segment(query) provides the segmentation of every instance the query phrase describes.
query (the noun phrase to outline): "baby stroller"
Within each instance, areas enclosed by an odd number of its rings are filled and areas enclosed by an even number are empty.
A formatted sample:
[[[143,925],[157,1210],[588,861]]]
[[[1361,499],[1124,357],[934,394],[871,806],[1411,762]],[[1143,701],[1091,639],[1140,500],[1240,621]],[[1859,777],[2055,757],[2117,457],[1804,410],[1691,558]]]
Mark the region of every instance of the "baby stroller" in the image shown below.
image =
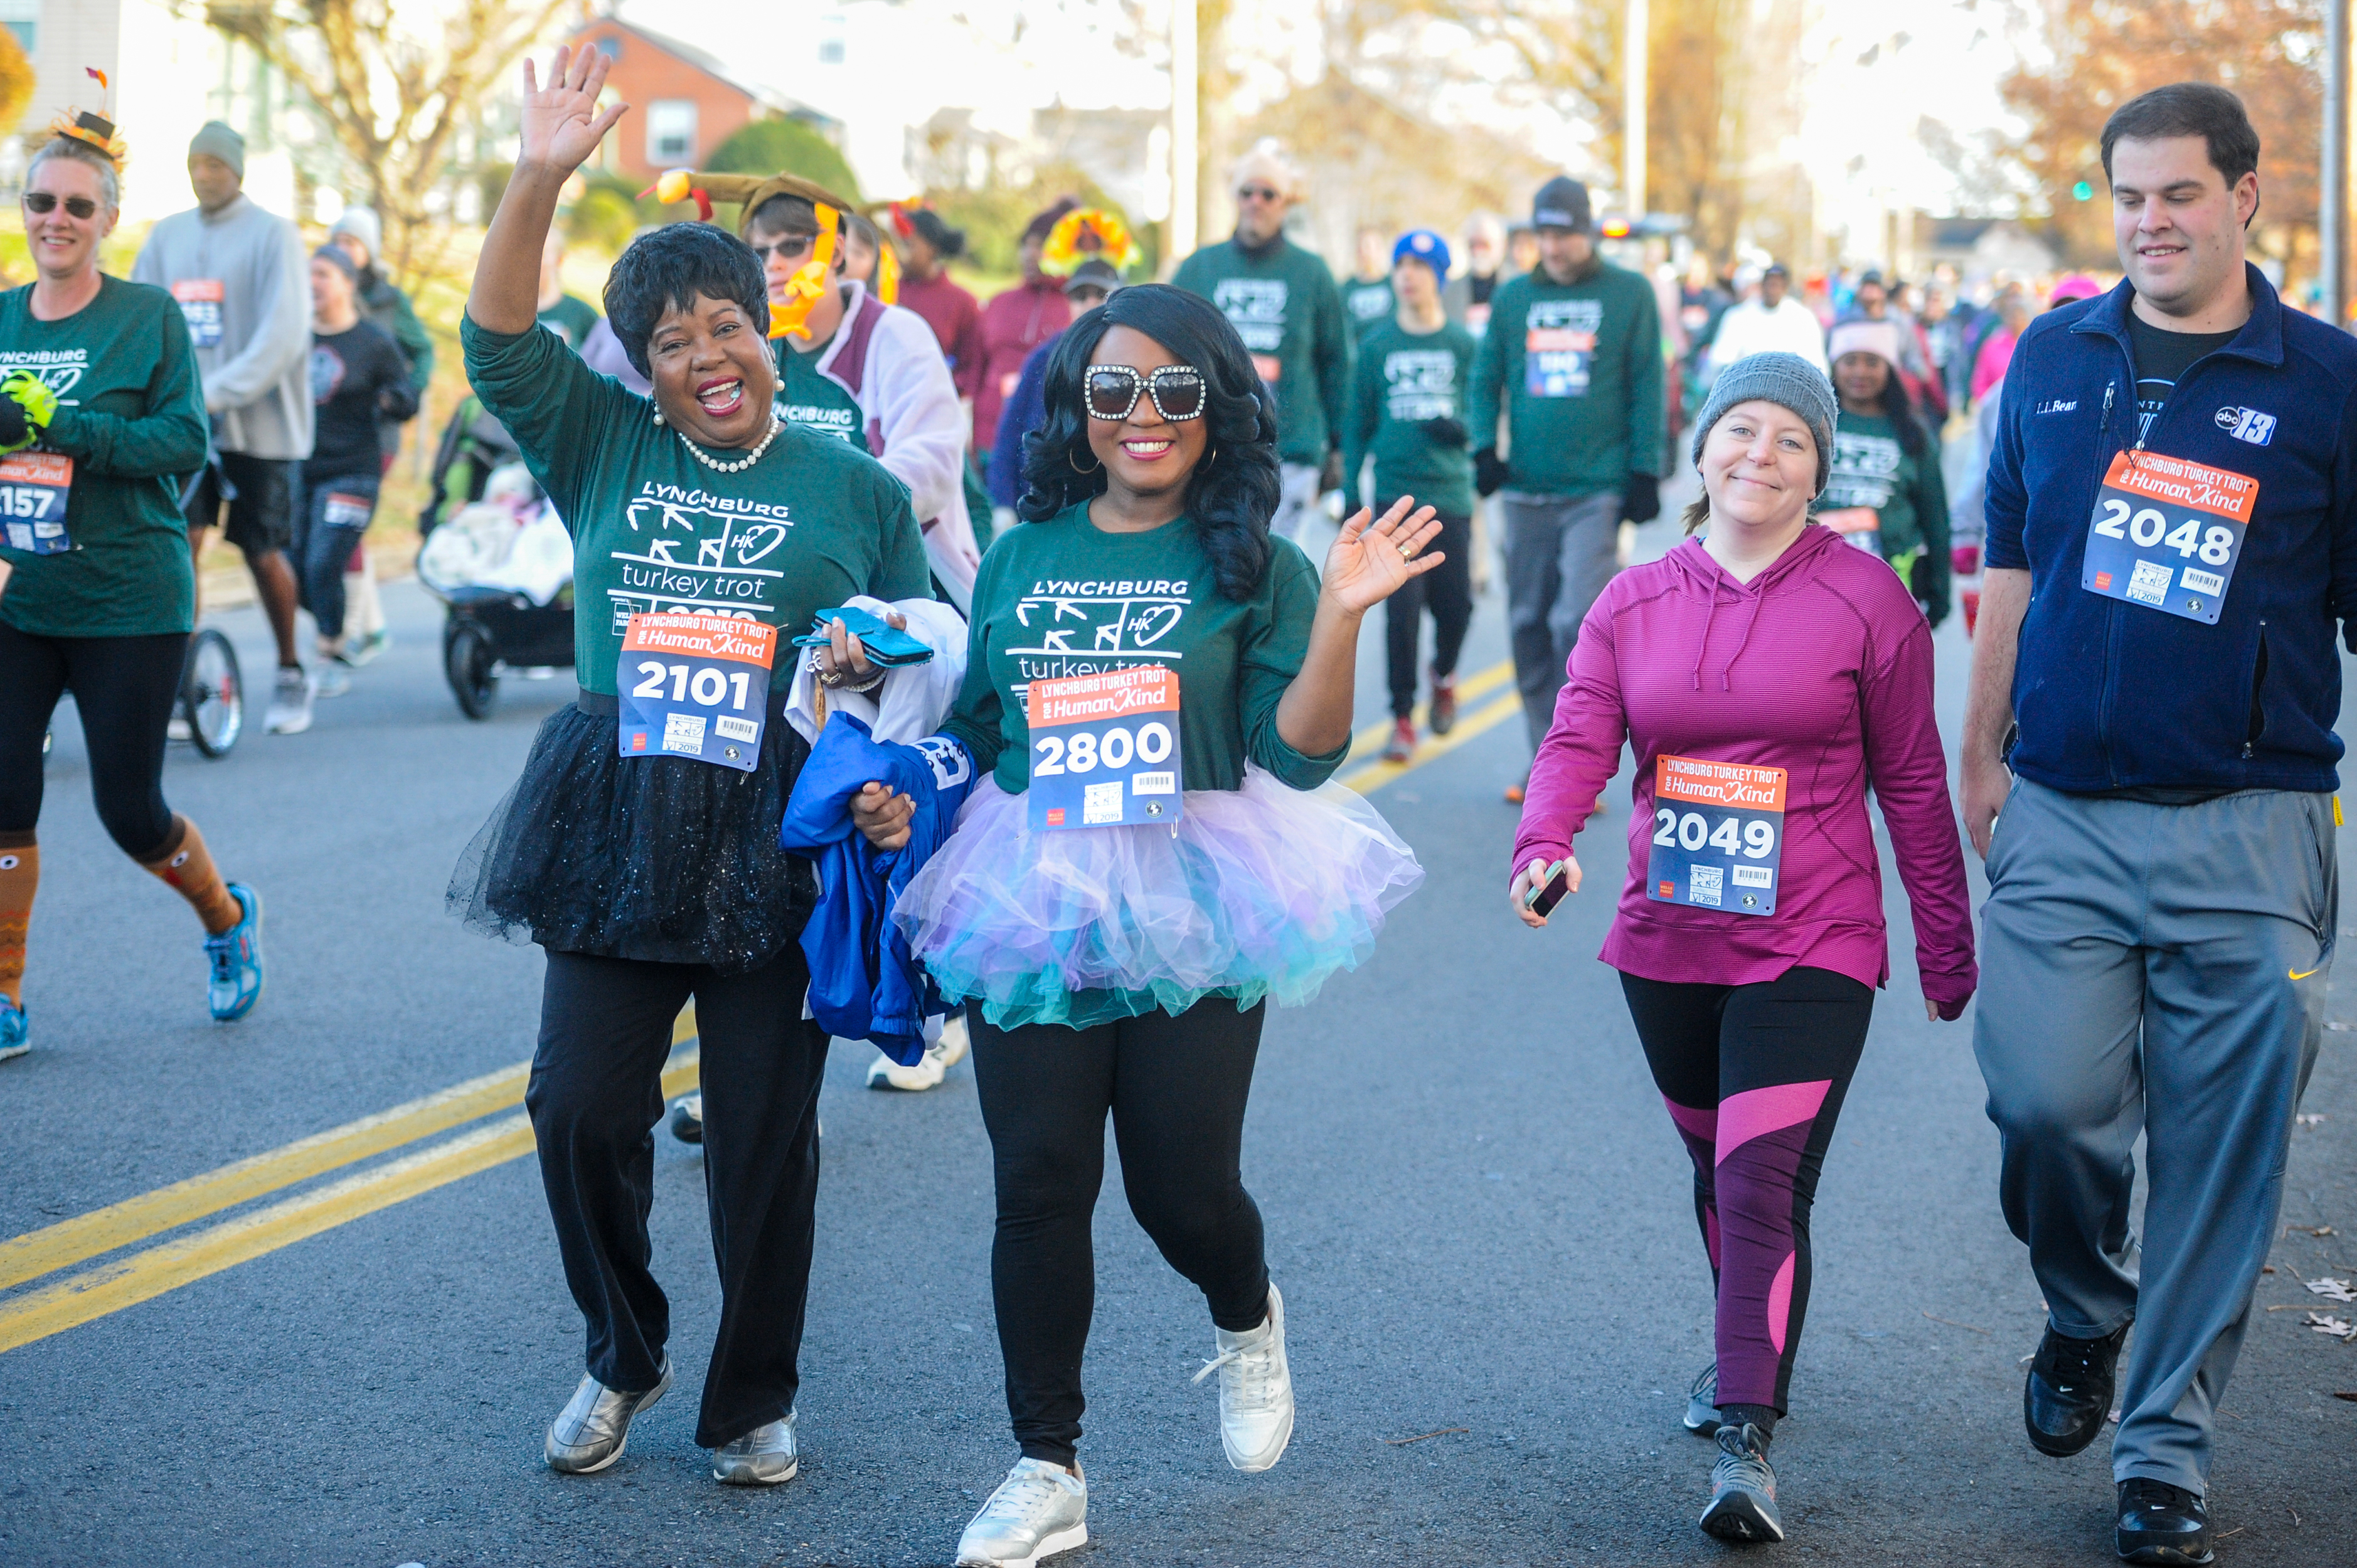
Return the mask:
[[[417,560],[417,577],[447,607],[443,648],[446,674],[460,711],[470,719],[485,719],[495,703],[500,676],[511,671],[573,665],[573,543],[562,521],[521,462],[500,466],[488,475],[479,499],[457,507],[430,532]]]

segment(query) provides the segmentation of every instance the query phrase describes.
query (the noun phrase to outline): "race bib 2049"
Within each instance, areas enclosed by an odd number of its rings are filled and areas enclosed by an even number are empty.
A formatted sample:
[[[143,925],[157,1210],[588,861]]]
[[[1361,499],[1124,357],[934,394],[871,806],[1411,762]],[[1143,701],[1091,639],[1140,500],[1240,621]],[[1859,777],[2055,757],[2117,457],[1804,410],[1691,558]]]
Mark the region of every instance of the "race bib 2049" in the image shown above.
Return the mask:
[[[1183,810],[1178,675],[1168,667],[1143,666],[1070,678],[1030,681],[1025,695],[1030,746],[1028,822],[1033,831],[1177,822]]]
[[[62,553],[73,549],[66,521],[74,459],[62,454],[24,451],[0,458],[0,537],[10,548],[37,554]]]
[[[1655,826],[1648,860],[1647,894],[1654,901],[1724,909],[1742,915],[1766,916],[1777,908],[1788,778],[1785,769],[1663,755],[1657,757]]]
[[[2258,492],[2258,482],[2245,476],[2148,451],[2116,453],[2099,491],[2086,542],[2082,587],[2096,594],[2215,626],[2237,563]]]
[[[620,691],[618,743],[622,757],[672,756],[750,771],[757,766],[769,705],[770,677],[777,645],[776,628],[750,618],[710,614],[643,612],[630,616],[617,671]]]

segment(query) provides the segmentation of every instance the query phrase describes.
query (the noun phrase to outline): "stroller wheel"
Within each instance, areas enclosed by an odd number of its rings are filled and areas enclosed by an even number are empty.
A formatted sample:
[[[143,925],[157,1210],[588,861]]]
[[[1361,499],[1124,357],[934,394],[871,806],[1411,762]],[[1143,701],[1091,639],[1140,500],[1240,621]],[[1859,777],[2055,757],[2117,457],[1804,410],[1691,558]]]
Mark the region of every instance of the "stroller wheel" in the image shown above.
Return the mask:
[[[488,717],[497,696],[496,657],[490,639],[482,628],[466,620],[452,623],[446,636],[445,657],[447,677],[461,712],[470,719],[480,720]]]

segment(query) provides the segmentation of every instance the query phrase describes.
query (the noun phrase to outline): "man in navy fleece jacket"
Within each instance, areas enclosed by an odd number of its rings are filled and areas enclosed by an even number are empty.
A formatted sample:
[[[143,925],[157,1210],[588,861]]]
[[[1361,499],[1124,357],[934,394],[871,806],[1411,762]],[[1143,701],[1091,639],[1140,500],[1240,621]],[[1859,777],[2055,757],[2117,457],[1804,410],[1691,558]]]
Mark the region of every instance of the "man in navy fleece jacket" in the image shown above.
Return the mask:
[[[2186,82],[2147,93],[2115,113],[2102,139],[2124,282],[2107,295],[2051,311],[2024,332],[2007,373],[1987,483],[1988,564],[1961,757],[1966,825],[1988,871],[1975,1045],[2003,1147],[2000,1203],[2025,1242],[2050,1318],[2024,1389],[2028,1436],[2041,1453],[2075,1455],[2104,1431],[2122,1342],[2136,1328],[2113,1450],[2118,1553],[2133,1563],[2208,1563],[2210,1434],[2274,1232],[2293,1113],[2316,1053],[2336,925],[2338,629],[2357,606],[2357,340],[2287,307],[2244,254],[2244,230],[2259,207],[2258,140],[2237,98],[2221,88]],[[2128,1226],[2138,1132],[2147,1136],[2148,1197],[2141,1239]]]

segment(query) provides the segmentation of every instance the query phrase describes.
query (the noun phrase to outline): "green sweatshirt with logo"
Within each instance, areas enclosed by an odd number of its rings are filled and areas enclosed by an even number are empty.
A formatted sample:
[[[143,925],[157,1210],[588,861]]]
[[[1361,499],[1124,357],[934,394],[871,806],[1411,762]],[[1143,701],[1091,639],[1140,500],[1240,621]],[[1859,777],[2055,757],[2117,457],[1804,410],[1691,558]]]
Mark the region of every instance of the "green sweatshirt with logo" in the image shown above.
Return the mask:
[[[1359,341],[1351,414],[1344,439],[1346,489],[1355,497],[1354,481],[1366,455],[1374,458],[1374,499],[1380,503],[1406,494],[1451,516],[1469,516],[1474,506],[1473,465],[1465,443],[1439,443],[1426,428],[1427,422],[1441,419],[1463,420],[1465,393],[1478,347],[1469,330],[1453,322],[1427,334],[1410,334],[1394,321],[1380,322]]]
[[[1475,449],[1494,445],[1501,407],[1508,426],[1509,491],[1566,498],[1623,490],[1631,473],[1658,475],[1662,468],[1665,411],[1662,336],[1652,287],[1643,277],[1599,258],[1573,284],[1556,284],[1542,270],[1516,276],[1497,287],[1474,367],[1467,422]]]
[[[193,626],[195,585],[185,522],[178,500],[179,480],[204,466],[207,424],[194,352],[181,308],[166,289],[102,275],[96,298],[72,316],[48,322],[33,318],[30,285],[0,295],[0,375],[21,369],[38,376],[59,395],[58,408],[36,453],[53,455],[49,462],[22,466],[52,471],[56,456],[73,464],[61,513],[70,549],[45,554],[9,546],[53,543],[56,535],[36,540],[34,526],[53,523],[54,489],[0,480],[0,556],[14,571],[0,596],[0,621],[30,635],[64,638],[128,637],[188,632]]]
[[[1281,238],[1259,252],[1247,251],[1232,239],[1203,247],[1182,262],[1170,281],[1216,305],[1236,328],[1276,403],[1281,462],[1321,466],[1343,426],[1351,358],[1351,333],[1339,291],[1326,264],[1317,254]]]
[[[1316,789],[1340,765],[1349,743],[1323,756],[1306,756],[1286,743],[1276,729],[1276,707],[1304,660],[1319,587],[1315,569],[1291,541],[1272,537],[1269,565],[1253,594],[1242,602],[1222,596],[1196,528],[1185,516],[1144,533],[1114,533],[1097,529],[1082,502],[1050,519],[1013,528],[995,541],[981,564],[972,602],[968,661],[964,682],[945,731],[960,739],[1008,794],[1028,788],[1030,750],[1024,696],[1029,682],[1156,664],[1177,673],[1183,789],[1239,789],[1248,759],[1296,789]]]
[[[1878,550],[1929,607],[1933,626],[1948,614],[1952,576],[1948,504],[1935,442],[1926,432],[1919,454],[1909,454],[1900,438],[1899,427],[1889,418],[1842,410],[1838,413],[1827,488],[1811,505],[1812,515],[1862,507],[1878,512],[1877,542]]]
[[[861,593],[888,601],[930,596],[927,561],[905,487],[879,464],[848,443],[788,423],[754,467],[725,474],[695,459],[678,431],[653,424],[651,402],[588,369],[554,331],[541,326],[517,337],[489,331],[468,317],[459,331],[468,375],[486,408],[507,426],[574,539],[576,673],[585,691],[616,694],[617,663],[629,618],[651,610],[750,616],[796,636],[808,628],[817,612]],[[782,683],[791,647],[781,649],[772,679]]]

